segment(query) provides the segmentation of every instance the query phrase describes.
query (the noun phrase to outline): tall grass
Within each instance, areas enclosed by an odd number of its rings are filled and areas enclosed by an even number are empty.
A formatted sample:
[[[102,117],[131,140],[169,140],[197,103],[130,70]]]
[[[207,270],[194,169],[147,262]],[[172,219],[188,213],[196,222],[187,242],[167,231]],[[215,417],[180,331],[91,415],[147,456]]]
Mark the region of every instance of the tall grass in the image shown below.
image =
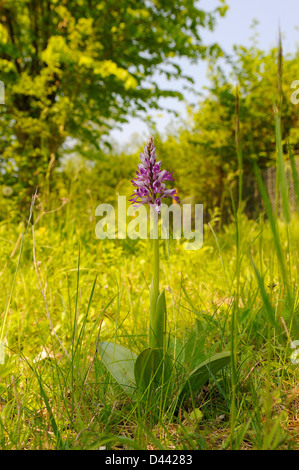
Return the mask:
[[[26,229],[26,224],[15,224],[9,219],[0,222],[1,283],[0,306],[2,331],[6,347],[6,361],[0,368],[0,448],[5,449],[88,449],[92,448],[169,449],[263,449],[298,448],[298,438],[294,431],[298,425],[298,366],[290,361],[293,341],[299,339],[298,304],[298,286],[299,218],[289,209],[279,120],[277,116],[276,123],[278,185],[282,202],[282,215],[276,218],[260,173],[255,164],[257,180],[264,203],[264,211],[256,221],[248,220],[242,209],[242,158],[239,154],[239,194],[237,207],[232,196],[234,223],[216,233],[213,223],[205,227],[204,247],[198,252],[186,252],[182,243],[171,240],[164,250],[161,262],[161,284],[166,288],[169,316],[169,348],[174,348],[176,361],[191,357],[190,350],[195,348],[202,357],[231,348],[232,365],[215,376],[189,400],[179,403],[177,393],[179,384],[171,380],[165,399],[160,393],[150,403],[141,396],[136,400],[129,399],[108,374],[97,353],[97,342],[113,340],[128,347],[138,354],[147,344],[151,265],[147,241],[139,240],[98,241],[94,234],[95,220],[92,215],[97,203],[90,197],[87,209],[84,195],[69,193],[69,203],[60,206],[53,198],[45,209],[37,204],[32,208],[34,232]],[[289,152],[297,198],[299,202],[299,185],[292,152],[289,146]]]

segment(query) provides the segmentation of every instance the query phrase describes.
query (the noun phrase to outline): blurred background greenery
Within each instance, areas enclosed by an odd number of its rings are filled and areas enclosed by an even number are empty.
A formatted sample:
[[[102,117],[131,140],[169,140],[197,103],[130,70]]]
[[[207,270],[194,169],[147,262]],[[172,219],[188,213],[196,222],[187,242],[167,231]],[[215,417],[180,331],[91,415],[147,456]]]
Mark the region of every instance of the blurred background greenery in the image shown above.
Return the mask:
[[[229,56],[218,44],[207,45],[202,42],[202,30],[213,30],[218,19],[226,14],[227,8],[224,1],[219,1],[212,11],[201,9],[201,2],[157,0],[153,1],[91,1],[59,2],[55,0],[1,1],[0,50],[0,77],[5,85],[5,104],[0,106],[0,219],[6,219],[8,212],[16,215],[19,221],[27,213],[32,194],[37,188],[48,208],[51,201],[71,197],[71,185],[78,203],[87,204],[90,190],[94,201],[113,202],[118,194],[130,194],[128,182],[133,175],[138,156],[133,145],[120,151],[111,146],[110,131],[129,118],[160,107],[160,97],[183,98],[181,82],[192,85],[192,77],[184,72],[176,59],[186,58],[195,63],[203,59],[209,61],[209,85],[204,96],[199,97],[197,106],[188,108],[188,119],[167,133],[161,132],[158,126],[149,121],[149,133],[154,134],[159,156],[174,173],[180,197],[204,203],[206,220],[216,217],[224,223],[230,220],[230,193],[236,194],[238,171],[235,137],[236,115],[236,83],[239,87],[240,138],[243,157],[243,195],[248,216],[256,216],[259,209],[251,155],[256,156],[260,169],[275,165],[274,105],[279,105],[283,120],[283,138],[285,154],[287,138],[296,154],[299,150],[298,109],[291,102],[291,83],[299,77],[298,51],[285,57],[282,67],[279,71],[279,49],[261,50],[254,39],[248,47],[237,45]],[[177,90],[163,88],[158,78],[164,76],[167,80],[180,79]]]

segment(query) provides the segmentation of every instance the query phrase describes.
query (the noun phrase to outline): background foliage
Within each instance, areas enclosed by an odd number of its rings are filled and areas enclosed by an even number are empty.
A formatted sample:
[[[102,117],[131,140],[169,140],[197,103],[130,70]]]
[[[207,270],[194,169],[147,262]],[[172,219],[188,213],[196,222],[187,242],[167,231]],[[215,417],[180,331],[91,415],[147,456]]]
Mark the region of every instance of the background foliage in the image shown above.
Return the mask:
[[[0,28],[0,64],[1,78],[6,87],[6,104],[0,108],[1,118],[0,165],[8,184],[18,183],[17,188],[19,195],[43,183],[44,179],[49,177],[55,165],[63,153],[63,144],[68,142],[76,150],[90,159],[99,157],[106,142],[104,136],[115,123],[125,121],[128,113],[135,115],[152,107],[157,108],[158,97],[174,96],[182,98],[182,93],[161,89],[158,76],[175,77],[185,77],[182,69],[176,62],[176,57],[187,57],[194,61],[207,55],[219,55],[219,46],[215,45],[209,48],[202,43],[200,33],[202,28],[213,28],[217,16],[224,15],[226,8],[222,0],[214,12],[204,12],[191,0],[181,0],[175,3],[168,0],[108,1],[80,0],[71,2],[52,0],[7,0],[1,3],[0,10],[2,22]]]

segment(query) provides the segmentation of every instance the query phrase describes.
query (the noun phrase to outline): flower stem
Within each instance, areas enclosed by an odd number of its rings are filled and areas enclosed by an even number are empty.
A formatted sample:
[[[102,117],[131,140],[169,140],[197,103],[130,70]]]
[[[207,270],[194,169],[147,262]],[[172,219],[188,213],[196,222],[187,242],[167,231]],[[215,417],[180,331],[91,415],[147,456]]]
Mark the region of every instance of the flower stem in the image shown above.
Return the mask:
[[[160,324],[159,313],[157,310],[157,302],[159,295],[159,238],[152,239],[153,249],[153,277],[151,289],[150,304],[150,314],[149,337],[149,347],[154,348],[160,348],[163,344],[163,335],[161,339]],[[157,221],[154,216],[155,224],[159,225]]]
[[[154,267],[153,286],[154,290],[157,294],[158,296],[159,292],[159,240],[158,238],[153,240],[154,250]]]

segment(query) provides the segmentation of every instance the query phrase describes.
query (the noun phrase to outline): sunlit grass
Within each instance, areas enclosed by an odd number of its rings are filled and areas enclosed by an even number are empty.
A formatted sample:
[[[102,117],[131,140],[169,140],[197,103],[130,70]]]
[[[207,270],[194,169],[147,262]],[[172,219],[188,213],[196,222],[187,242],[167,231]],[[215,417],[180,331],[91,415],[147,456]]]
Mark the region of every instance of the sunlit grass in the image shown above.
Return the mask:
[[[0,448],[97,448],[101,446],[128,448],[285,448],[298,446],[296,439],[298,399],[298,367],[292,363],[290,342],[299,339],[298,322],[298,277],[299,219],[293,214],[289,227],[281,220],[277,226],[280,247],[287,276],[286,283],[269,222],[262,217],[255,222],[238,213],[238,223],[225,227],[221,233],[213,232],[212,227],[205,226],[204,247],[196,252],[185,251],[180,242],[170,241],[169,247],[163,245],[161,265],[161,287],[166,289],[169,329],[183,345],[197,318],[202,328],[201,336],[206,354],[216,353],[231,348],[231,319],[235,316],[235,417],[232,431],[231,424],[232,389],[230,367],[216,376],[188,402],[181,407],[163,406],[153,422],[150,417],[156,410],[149,410],[148,421],[141,415],[138,403],[130,401],[112,381],[96,353],[97,340],[116,341],[138,353],[146,346],[151,270],[147,241],[98,241],[94,234],[95,220],[76,214],[70,203],[57,212],[43,215],[35,226],[36,263],[53,325],[62,347],[50,328],[43,296],[37,278],[33,260],[33,243],[31,229],[24,236],[21,256],[18,264],[23,228],[9,220],[1,223],[1,313],[5,310],[11,294],[6,327],[6,362],[1,367],[0,395],[1,399]],[[201,409],[202,415],[198,422],[192,418],[193,409]],[[176,384],[172,384],[171,393],[175,396]],[[239,249],[235,248],[238,229]],[[39,215],[36,208],[33,220]],[[236,258],[240,267],[236,271]]]

